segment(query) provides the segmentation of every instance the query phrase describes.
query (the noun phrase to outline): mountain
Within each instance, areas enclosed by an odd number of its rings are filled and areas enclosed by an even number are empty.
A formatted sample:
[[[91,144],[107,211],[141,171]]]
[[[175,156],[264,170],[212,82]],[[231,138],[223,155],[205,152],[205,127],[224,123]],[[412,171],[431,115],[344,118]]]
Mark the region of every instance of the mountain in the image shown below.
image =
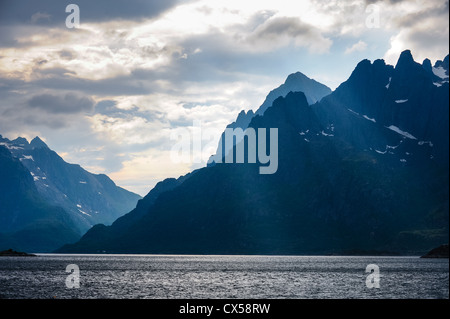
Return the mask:
[[[449,55],[447,55],[443,60],[439,60],[437,61],[432,69],[433,74],[434,74],[439,78],[437,83],[433,83],[438,86],[444,82],[449,82]]]
[[[28,227],[38,233],[43,234],[45,230],[39,231],[40,224],[36,222],[44,218],[47,222],[65,219],[64,227],[67,234],[76,234],[77,239],[94,225],[100,223],[109,224],[133,208],[141,197],[115,185],[113,181],[103,174],[97,175],[89,173],[78,165],[66,163],[57,153],[53,151],[38,137],[34,138],[30,143],[25,139],[20,137],[12,141],[0,136],[0,145],[3,149],[5,161],[7,152],[10,158],[17,165],[9,164],[13,169],[4,172],[4,174],[14,174],[15,178],[4,179],[1,190],[3,194],[10,194],[12,189],[13,196],[7,196],[0,201],[1,207],[0,217],[11,221],[0,226],[0,233],[8,233],[21,231],[24,227]],[[24,206],[19,206],[21,199],[27,193],[33,193],[32,198],[37,200],[28,203]],[[45,209],[35,211],[37,207],[42,205],[54,207],[49,211],[59,210],[59,214],[47,215]],[[20,237],[16,232],[15,237],[21,239],[21,244],[27,246],[25,236]],[[17,182],[24,187],[22,192],[17,188]],[[41,251],[48,251],[48,245],[43,245]],[[52,250],[63,244],[59,241],[58,246],[51,246]],[[16,209],[10,209],[8,205],[16,205]],[[31,250],[20,246],[21,250]],[[72,242],[75,236],[70,236]],[[44,236],[51,236],[50,232]],[[63,243],[71,241],[66,239]],[[32,250],[37,251],[33,245]]]
[[[332,93],[331,89],[324,85],[308,77],[299,71],[288,76],[284,84],[275,89],[270,92],[263,103],[255,113],[257,115],[263,115],[265,111],[269,108],[278,97],[285,97],[288,93],[293,92],[302,92],[306,95],[307,103],[311,105],[319,101],[324,97]]]
[[[404,51],[395,66],[388,65],[382,60],[371,61],[363,60],[358,64],[348,80],[341,84],[334,92],[311,105],[303,92],[290,92],[284,97],[278,97],[264,113],[253,117],[247,126],[256,132],[256,140],[265,138],[267,144],[275,143],[258,129],[278,128],[278,168],[275,174],[260,174],[259,168],[264,162],[240,164],[217,163],[175,180],[166,180],[149,193],[150,200],[140,202],[139,208],[109,226],[96,226],[86,233],[79,242],[61,247],[58,252],[99,253],[252,254],[337,254],[347,251],[380,251],[405,254],[421,254],[448,241],[449,227],[449,169],[448,152],[449,84],[444,79],[436,86],[436,79],[426,66],[415,62],[410,51]],[[248,138],[240,141],[248,148]]]
[[[285,97],[290,92],[303,92],[307,99],[308,104],[314,104],[332,92],[330,88],[308,77],[299,71],[288,76],[285,83],[270,92],[261,106],[254,112],[251,110],[247,112],[243,110],[240,112],[235,122],[230,123],[227,128],[235,129],[239,128],[245,130],[255,116],[262,115],[273,103],[278,97]],[[226,142],[224,132],[220,139],[218,149],[215,155],[211,156],[208,163],[211,164],[220,160],[222,155],[224,155],[231,150],[226,147]],[[241,141],[238,139],[233,142],[235,144]]]
[[[60,207],[50,205],[39,193],[29,171],[22,165],[21,161],[13,157],[11,153],[5,146],[0,145],[0,249],[8,247],[30,251],[50,251],[68,242],[74,242],[80,238],[81,234],[75,231],[76,227],[68,213]]]
[[[449,85],[444,80],[440,86],[435,85],[436,79],[421,65],[414,61],[410,51],[403,51],[395,67],[385,64],[383,60],[376,60],[373,64],[367,60],[360,62],[348,80],[337,88],[333,94],[324,98],[316,109],[324,126],[342,126],[336,133],[343,139],[362,149],[371,149],[389,155],[402,155],[407,162],[433,158],[437,161],[448,164],[448,147],[449,141],[447,133],[449,129],[448,116],[448,93],[445,88]],[[386,136],[388,129],[396,133]],[[344,129],[351,125],[352,129]],[[367,123],[356,119],[369,121]]]

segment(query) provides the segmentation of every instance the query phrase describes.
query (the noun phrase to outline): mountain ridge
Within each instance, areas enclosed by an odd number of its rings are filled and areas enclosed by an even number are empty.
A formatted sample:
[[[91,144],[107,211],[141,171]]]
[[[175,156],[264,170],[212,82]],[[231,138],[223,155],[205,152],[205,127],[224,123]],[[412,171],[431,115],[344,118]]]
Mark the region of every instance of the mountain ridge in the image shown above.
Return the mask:
[[[275,100],[262,116],[254,116],[248,126],[254,129],[278,127],[279,133],[279,169],[274,175],[260,175],[255,164],[218,164],[199,170],[173,187],[159,194],[154,201],[141,206],[143,214],[124,229],[102,226],[91,229],[78,243],[60,248],[59,252],[238,254],[332,254],[349,250],[372,251],[387,251],[403,254],[419,254],[448,240],[448,154],[448,97],[448,81],[438,86],[433,84],[434,78],[425,74],[425,68],[410,63],[412,56],[405,51],[396,67],[387,65],[383,60],[361,61],[349,78],[332,93],[313,105],[309,104],[304,93],[292,92]],[[404,77],[423,79],[427,81],[423,90],[415,90],[416,82],[401,82]],[[420,110],[418,122],[408,111]],[[126,214],[121,221],[129,219]]]
[[[308,104],[313,104],[332,92],[327,86],[310,78],[299,71],[291,74],[286,78],[285,82],[275,89],[269,92],[261,106],[254,112],[250,109],[247,113],[243,110],[239,113],[235,121],[226,126],[227,129],[240,129],[245,130],[249,125],[253,118],[257,116],[262,116],[267,109],[270,108],[274,101],[279,97],[285,96],[290,92],[295,92],[299,91],[304,92]],[[225,133],[222,133],[218,145],[216,153],[209,158],[208,163],[210,165],[221,161],[221,157],[226,155],[231,150],[226,147]],[[232,144],[240,142],[237,138]]]
[[[63,244],[69,242],[74,242],[80,238],[81,234],[74,230],[76,228],[68,213],[60,207],[51,205],[40,195],[28,170],[22,165],[21,161],[13,157],[9,150],[4,146],[0,144],[0,201],[2,204],[0,208],[0,246],[31,251],[50,251]]]
[[[25,209],[19,208],[11,210],[6,209],[5,203],[10,202],[14,207],[21,197],[13,196],[2,200],[3,208],[0,213],[5,218],[9,216],[28,216],[27,210],[34,210],[33,206],[40,206],[45,205],[59,208],[60,214],[56,214],[51,218],[43,218],[47,215],[41,210],[37,209],[36,218],[32,217],[22,219],[22,224],[18,223],[12,228],[6,226],[14,224],[6,223],[0,228],[0,232],[9,233],[8,238],[16,238],[22,247],[16,247],[25,251],[28,246],[34,251],[39,250],[39,245],[29,246],[23,238],[35,238],[34,242],[38,242],[37,238],[49,236],[52,232],[59,233],[58,237],[75,241],[95,224],[102,223],[109,224],[132,209],[141,197],[117,186],[110,178],[103,174],[92,174],[83,169],[80,165],[66,163],[57,153],[52,150],[39,137],[35,137],[30,143],[24,138],[20,137],[12,140],[0,136],[0,145],[4,150],[4,159],[6,164],[6,154],[10,154],[8,161],[18,162],[20,165],[7,164],[14,170],[21,172],[17,179],[26,183],[27,193],[31,192],[36,200],[30,200]],[[0,187],[0,192],[8,193],[8,189],[18,189],[12,186],[13,180],[9,180]],[[56,241],[55,246],[51,247],[50,243],[41,246],[43,251],[54,250],[64,242]],[[64,231],[72,236],[63,236]],[[58,224],[61,220],[65,220],[62,224]],[[53,231],[45,231],[50,227]],[[18,233],[22,231],[22,237]]]

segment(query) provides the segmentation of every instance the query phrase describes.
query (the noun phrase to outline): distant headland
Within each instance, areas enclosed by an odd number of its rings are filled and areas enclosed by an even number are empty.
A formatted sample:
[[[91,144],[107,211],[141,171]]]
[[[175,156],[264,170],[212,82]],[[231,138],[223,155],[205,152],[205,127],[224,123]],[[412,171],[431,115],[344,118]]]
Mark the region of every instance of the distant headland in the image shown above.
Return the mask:
[[[11,249],[9,249],[0,252],[0,257],[5,256],[10,256],[15,257],[13,256],[29,257],[33,257],[37,255],[33,254],[29,254],[29,253],[15,251]]]
[[[449,245],[447,244],[445,244],[433,249],[423,256],[420,258],[449,258]]]

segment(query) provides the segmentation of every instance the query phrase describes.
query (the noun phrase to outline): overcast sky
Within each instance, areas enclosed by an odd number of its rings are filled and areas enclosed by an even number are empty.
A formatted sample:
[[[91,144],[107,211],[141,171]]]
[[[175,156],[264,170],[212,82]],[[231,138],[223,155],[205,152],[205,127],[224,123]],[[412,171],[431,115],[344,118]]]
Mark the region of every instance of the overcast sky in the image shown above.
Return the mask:
[[[93,173],[106,173],[120,186],[144,195],[159,181],[169,177],[177,177],[203,165],[198,163],[175,163],[169,156],[175,141],[170,138],[172,134],[192,128],[194,121],[201,121],[203,129],[216,132],[217,137],[241,110],[256,110],[270,91],[284,82],[289,74],[299,71],[333,89],[346,80],[360,60],[384,58],[387,63],[395,65],[401,50],[410,49],[416,61],[443,59],[449,52],[449,30],[448,1],[440,0],[304,0],[263,0],[255,1],[233,0],[170,0],[158,1],[130,0],[126,1],[50,0],[36,1],[0,0],[0,134],[11,139],[21,136],[30,139],[38,135],[68,162],[77,163]],[[66,5],[76,3],[80,10],[80,28],[66,28]]]

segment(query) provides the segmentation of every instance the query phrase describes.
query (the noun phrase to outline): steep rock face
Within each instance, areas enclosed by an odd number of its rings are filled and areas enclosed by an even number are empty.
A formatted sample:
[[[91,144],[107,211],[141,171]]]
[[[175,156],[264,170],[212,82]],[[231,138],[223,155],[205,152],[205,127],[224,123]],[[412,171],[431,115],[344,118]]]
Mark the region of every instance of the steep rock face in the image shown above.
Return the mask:
[[[81,234],[97,223],[110,224],[119,217],[128,212],[135,206],[140,196],[116,186],[112,180],[104,174],[96,175],[88,172],[78,165],[66,163],[58,154],[50,149],[40,138],[36,137],[30,143],[25,139],[19,138],[12,141],[2,138],[0,142],[9,149],[14,157],[18,159],[29,172],[27,178],[32,180],[41,196],[53,205],[60,206],[70,214],[77,231]]]
[[[14,248],[20,250],[39,252],[50,252],[64,244],[77,241],[85,232],[95,224],[102,223],[109,224],[135,207],[140,197],[117,186],[105,175],[97,175],[89,173],[78,165],[66,163],[57,153],[53,151],[38,137],[29,142],[22,137],[11,141],[0,136],[0,249]]]
[[[278,97],[285,97],[288,93],[293,92],[302,92],[305,94],[308,104],[312,105],[331,93],[331,89],[324,85],[314,80],[309,78],[301,72],[297,72],[288,76],[284,84],[283,84],[269,93],[264,102],[255,113],[257,115],[263,115],[265,111],[269,108]]]
[[[334,92],[314,105],[309,104],[304,93],[290,93],[275,100],[262,116],[254,116],[248,125],[257,132],[256,138],[267,138],[267,144],[276,142],[265,136],[259,136],[258,128],[278,128],[278,169],[274,175],[259,175],[259,167],[266,164],[259,161],[255,164],[218,164],[202,169],[183,179],[181,183],[170,181],[171,186],[139,207],[140,213],[126,215],[120,219],[128,227],[96,226],[77,243],[60,248],[60,252],[101,252],[249,254],[313,254],[336,253],[351,250],[377,250],[406,253],[424,252],[443,242],[448,242],[448,154],[448,130],[448,83],[437,87],[423,66],[414,62],[410,52],[404,52],[395,68],[387,65],[382,60],[361,62],[347,81]],[[434,113],[446,114],[438,121]],[[423,89],[417,90],[416,81],[420,82]],[[248,139],[239,142],[248,146]]]
[[[80,238],[81,234],[76,231],[76,227],[73,222],[68,213],[60,207],[55,206],[48,204],[45,200],[38,192],[29,171],[25,168],[19,160],[14,158],[6,147],[0,145],[0,249],[14,248],[29,251],[37,251],[41,252],[50,251],[67,242],[74,242]]]
[[[302,92],[305,94],[308,104],[313,104],[319,101],[324,97],[328,95],[332,92],[330,88],[308,77],[299,71],[288,76],[285,83],[270,92],[261,106],[254,112],[251,110],[247,112],[241,111],[235,122],[230,123],[227,127],[229,129],[240,129],[245,130],[249,125],[252,119],[256,116],[262,116],[267,109],[270,108],[275,100],[280,97],[284,97],[291,92]],[[210,164],[221,161],[221,157],[226,155],[231,150],[226,145],[225,132],[221,136],[216,154],[211,157],[208,162]],[[235,144],[241,141],[237,139],[231,144]]]
[[[448,129],[448,82],[438,86],[433,85],[433,78],[422,66],[414,61],[409,51],[405,51],[401,56],[395,68],[386,64],[381,60],[376,60],[373,64],[366,60],[359,63],[355,70],[347,81],[337,88],[333,94],[324,98],[318,107],[318,114],[324,124],[342,127],[336,130],[336,134],[346,134],[342,138],[357,144],[362,148],[377,150],[381,152],[394,152],[398,154],[403,150],[404,159],[418,160],[419,156],[412,158],[408,155],[414,152],[428,158],[432,157],[442,163],[448,162]],[[363,123],[356,118],[372,121],[371,127],[364,125],[361,129],[355,121]],[[425,152],[414,150],[424,148]]]

